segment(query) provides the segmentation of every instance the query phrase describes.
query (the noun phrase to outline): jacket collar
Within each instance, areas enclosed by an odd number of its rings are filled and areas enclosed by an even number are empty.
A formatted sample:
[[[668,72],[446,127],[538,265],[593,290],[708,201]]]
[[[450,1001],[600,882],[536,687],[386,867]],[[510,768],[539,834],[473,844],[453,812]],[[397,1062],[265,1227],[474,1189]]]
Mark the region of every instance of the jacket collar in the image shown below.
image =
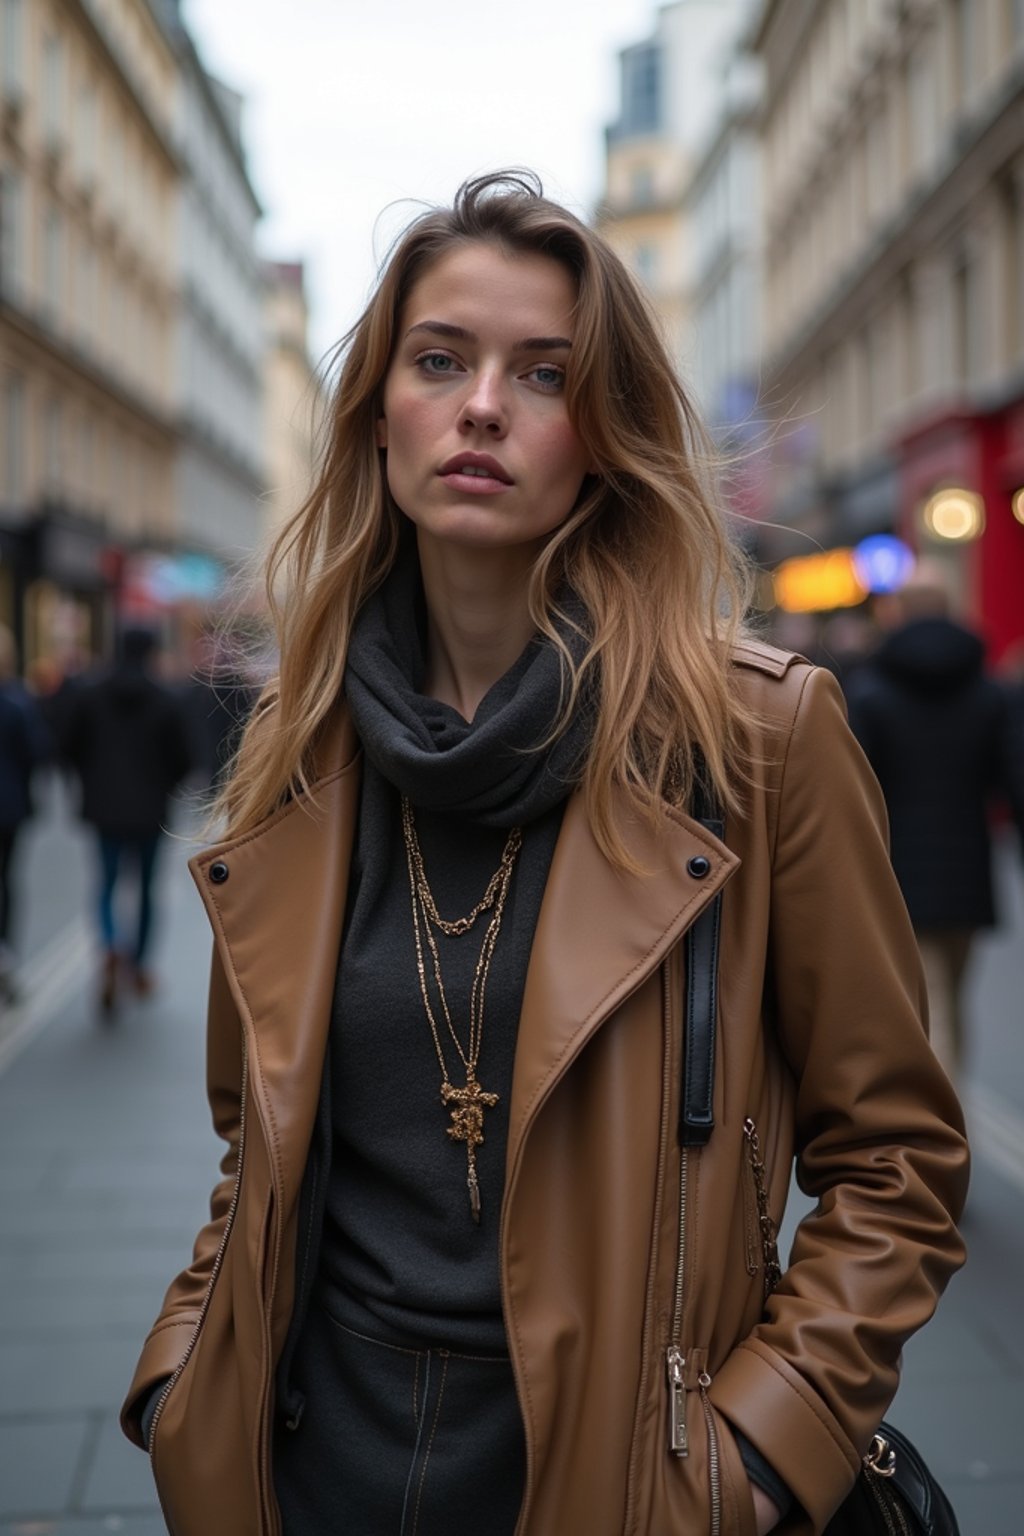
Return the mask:
[[[618,798],[617,821],[629,855],[646,873],[626,874],[612,866],[595,841],[580,794],[574,794],[568,803],[551,866],[532,947],[521,1014],[513,1086],[507,1167],[512,1174],[529,1124],[559,1078],[602,1023],[648,978],[737,867],[738,857],[694,819],[670,810],[657,829],[630,813],[623,793]],[[691,861],[702,858],[708,863],[707,873],[691,873]]]
[[[208,913],[232,992],[253,1047],[256,1084],[277,1138],[310,1134],[329,1024],[358,806],[361,756],[347,712],[340,709],[322,741],[309,800],[292,802],[246,835],[219,843],[189,862]],[[566,807],[535,932],[524,995],[512,1090],[508,1166],[513,1171],[530,1121],[564,1071],[604,1020],[648,977],[737,867],[739,858],[695,820],[671,810],[656,831],[629,812],[623,795],[617,807],[618,824],[630,855],[649,873],[629,876],[612,867],[594,840],[580,795],[573,794]],[[690,861],[702,855],[710,865],[706,873],[693,874]]]

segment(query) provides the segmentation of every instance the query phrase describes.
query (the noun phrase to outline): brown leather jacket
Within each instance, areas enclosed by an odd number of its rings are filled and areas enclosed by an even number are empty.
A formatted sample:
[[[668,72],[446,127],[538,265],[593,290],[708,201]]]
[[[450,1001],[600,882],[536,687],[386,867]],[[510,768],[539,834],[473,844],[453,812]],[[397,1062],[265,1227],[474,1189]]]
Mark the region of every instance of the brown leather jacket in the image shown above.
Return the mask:
[[[830,674],[763,645],[741,645],[735,661],[766,726],[747,815],[731,819],[724,842],[675,811],[659,836],[632,819],[627,840],[649,875],[617,874],[595,846],[579,796],[566,809],[531,953],[514,1070],[501,1245],[504,1308],[527,1440],[527,1485],[518,1536],[753,1536],[753,1503],[731,1428],[738,1427],[780,1473],[800,1503],[782,1529],[817,1534],[845,1493],[895,1388],[901,1345],[929,1316],[962,1251],[953,1223],[965,1193],[967,1157],[958,1105],[925,1040],[923,990],[912,933],[888,863],[880,792],[845,724],[840,693]],[[274,1369],[292,1314],[298,1197],[318,1098],[358,799],[359,748],[341,710],[315,786],[315,811],[293,802],[253,831],[201,854],[191,865],[214,930],[208,1053],[209,1096],[216,1128],[229,1148],[192,1263],[173,1283],[143,1351],[122,1416],[127,1434],[141,1444],[137,1410],[154,1384],[170,1375],[151,1429],[154,1472],[171,1536],[271,1536],[280,1529],[269,1464]],[[727,881],[722,913],[714,1133],[706,1147],[680,1151],[677,1135],[685,931]],[[782,1213],[795,1154],[800,1185],[817,1199],[768,1308],[746,1121],[758,1130],[775,1221]],[[687,1455],[669,1451],[671,1404],[685,1417]],[[670,1391],[668,1361],[679,1365],[680,1389]]]

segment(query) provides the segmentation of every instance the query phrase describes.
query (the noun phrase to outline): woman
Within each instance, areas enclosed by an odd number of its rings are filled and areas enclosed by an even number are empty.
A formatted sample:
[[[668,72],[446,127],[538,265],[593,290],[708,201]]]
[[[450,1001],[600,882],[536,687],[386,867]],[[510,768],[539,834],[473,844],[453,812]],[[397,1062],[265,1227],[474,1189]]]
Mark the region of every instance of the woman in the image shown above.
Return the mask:
[[[229,791],[230,836],[192,863],[215,933],[209,1027],[209,1095],[227,1153],[192,1265],[174,1283],[144,1349],[123,1414],[128,1435],[147,1444],[173,1536],[335,1532],[621,1533],[819,1531],[848,1489],[895,1386],[900,1349],[962,1257],[952,1222],[964,1195],[965,1153],[955,1100],[927,1045],[914,944],[887,860],[878,791],[849,735],[831,676],[741,635],[742,583],[700,470],[700,435],[642,299],[606,244],[519,175],[467,183],[452,208],[423,214],[400,241],[347,350],[320,480],[276,552],[292,559],[292,595],[281,617],[281,676],[247,732]],[[780,1219],[795,1154],[803,1186],[819,1200],[770,1299],[770,1227]]]

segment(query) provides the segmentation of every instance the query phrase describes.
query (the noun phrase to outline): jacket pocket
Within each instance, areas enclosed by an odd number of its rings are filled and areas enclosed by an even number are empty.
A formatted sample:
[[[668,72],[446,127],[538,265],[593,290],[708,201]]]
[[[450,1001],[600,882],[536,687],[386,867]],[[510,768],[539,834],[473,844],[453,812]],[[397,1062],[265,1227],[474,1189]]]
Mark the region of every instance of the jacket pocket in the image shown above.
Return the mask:
[[[166,1389],[160,1416],[154,1420],[150,1449],[154,1477],[166,1525],[172,1536],[269,1536],[275,1527],[265,1487],[268,1458],[266,1427],[267,1377],[263,1303],[259,1284],[274,1210],[273,1193],[267,1190],[258,1212],[243,1209],[235,1226],[235,1242],[225,1246],[216,1284],[211,1289],[188,1353]]]
[[[729,1422],[713,1406],[705,1394],[703,1399],[709,1423],[709,1435],[713,1433],[717,1443],[719,1526],[720,1536],[756,1536],[756,1520],[751,1485]],[[714,1530],[715,1510],[712,1506],[712,1527]]]

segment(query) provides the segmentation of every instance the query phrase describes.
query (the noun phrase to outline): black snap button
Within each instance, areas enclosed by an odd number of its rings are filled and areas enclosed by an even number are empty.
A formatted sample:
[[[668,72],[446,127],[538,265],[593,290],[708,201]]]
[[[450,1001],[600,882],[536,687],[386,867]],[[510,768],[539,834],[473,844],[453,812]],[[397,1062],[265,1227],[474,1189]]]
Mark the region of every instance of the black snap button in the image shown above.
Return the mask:
[[[710,861],[706,856],[701,855],[692,857],[688,862],[687,867],[688,872],[693,878],[701,879],[708,875],[711,869],[711,865]]]
[[[210,866],[209,875],[212,882],[218,884],[223,883],[229,878],[229,872],[228,865],[222,861],[216,861]]]

